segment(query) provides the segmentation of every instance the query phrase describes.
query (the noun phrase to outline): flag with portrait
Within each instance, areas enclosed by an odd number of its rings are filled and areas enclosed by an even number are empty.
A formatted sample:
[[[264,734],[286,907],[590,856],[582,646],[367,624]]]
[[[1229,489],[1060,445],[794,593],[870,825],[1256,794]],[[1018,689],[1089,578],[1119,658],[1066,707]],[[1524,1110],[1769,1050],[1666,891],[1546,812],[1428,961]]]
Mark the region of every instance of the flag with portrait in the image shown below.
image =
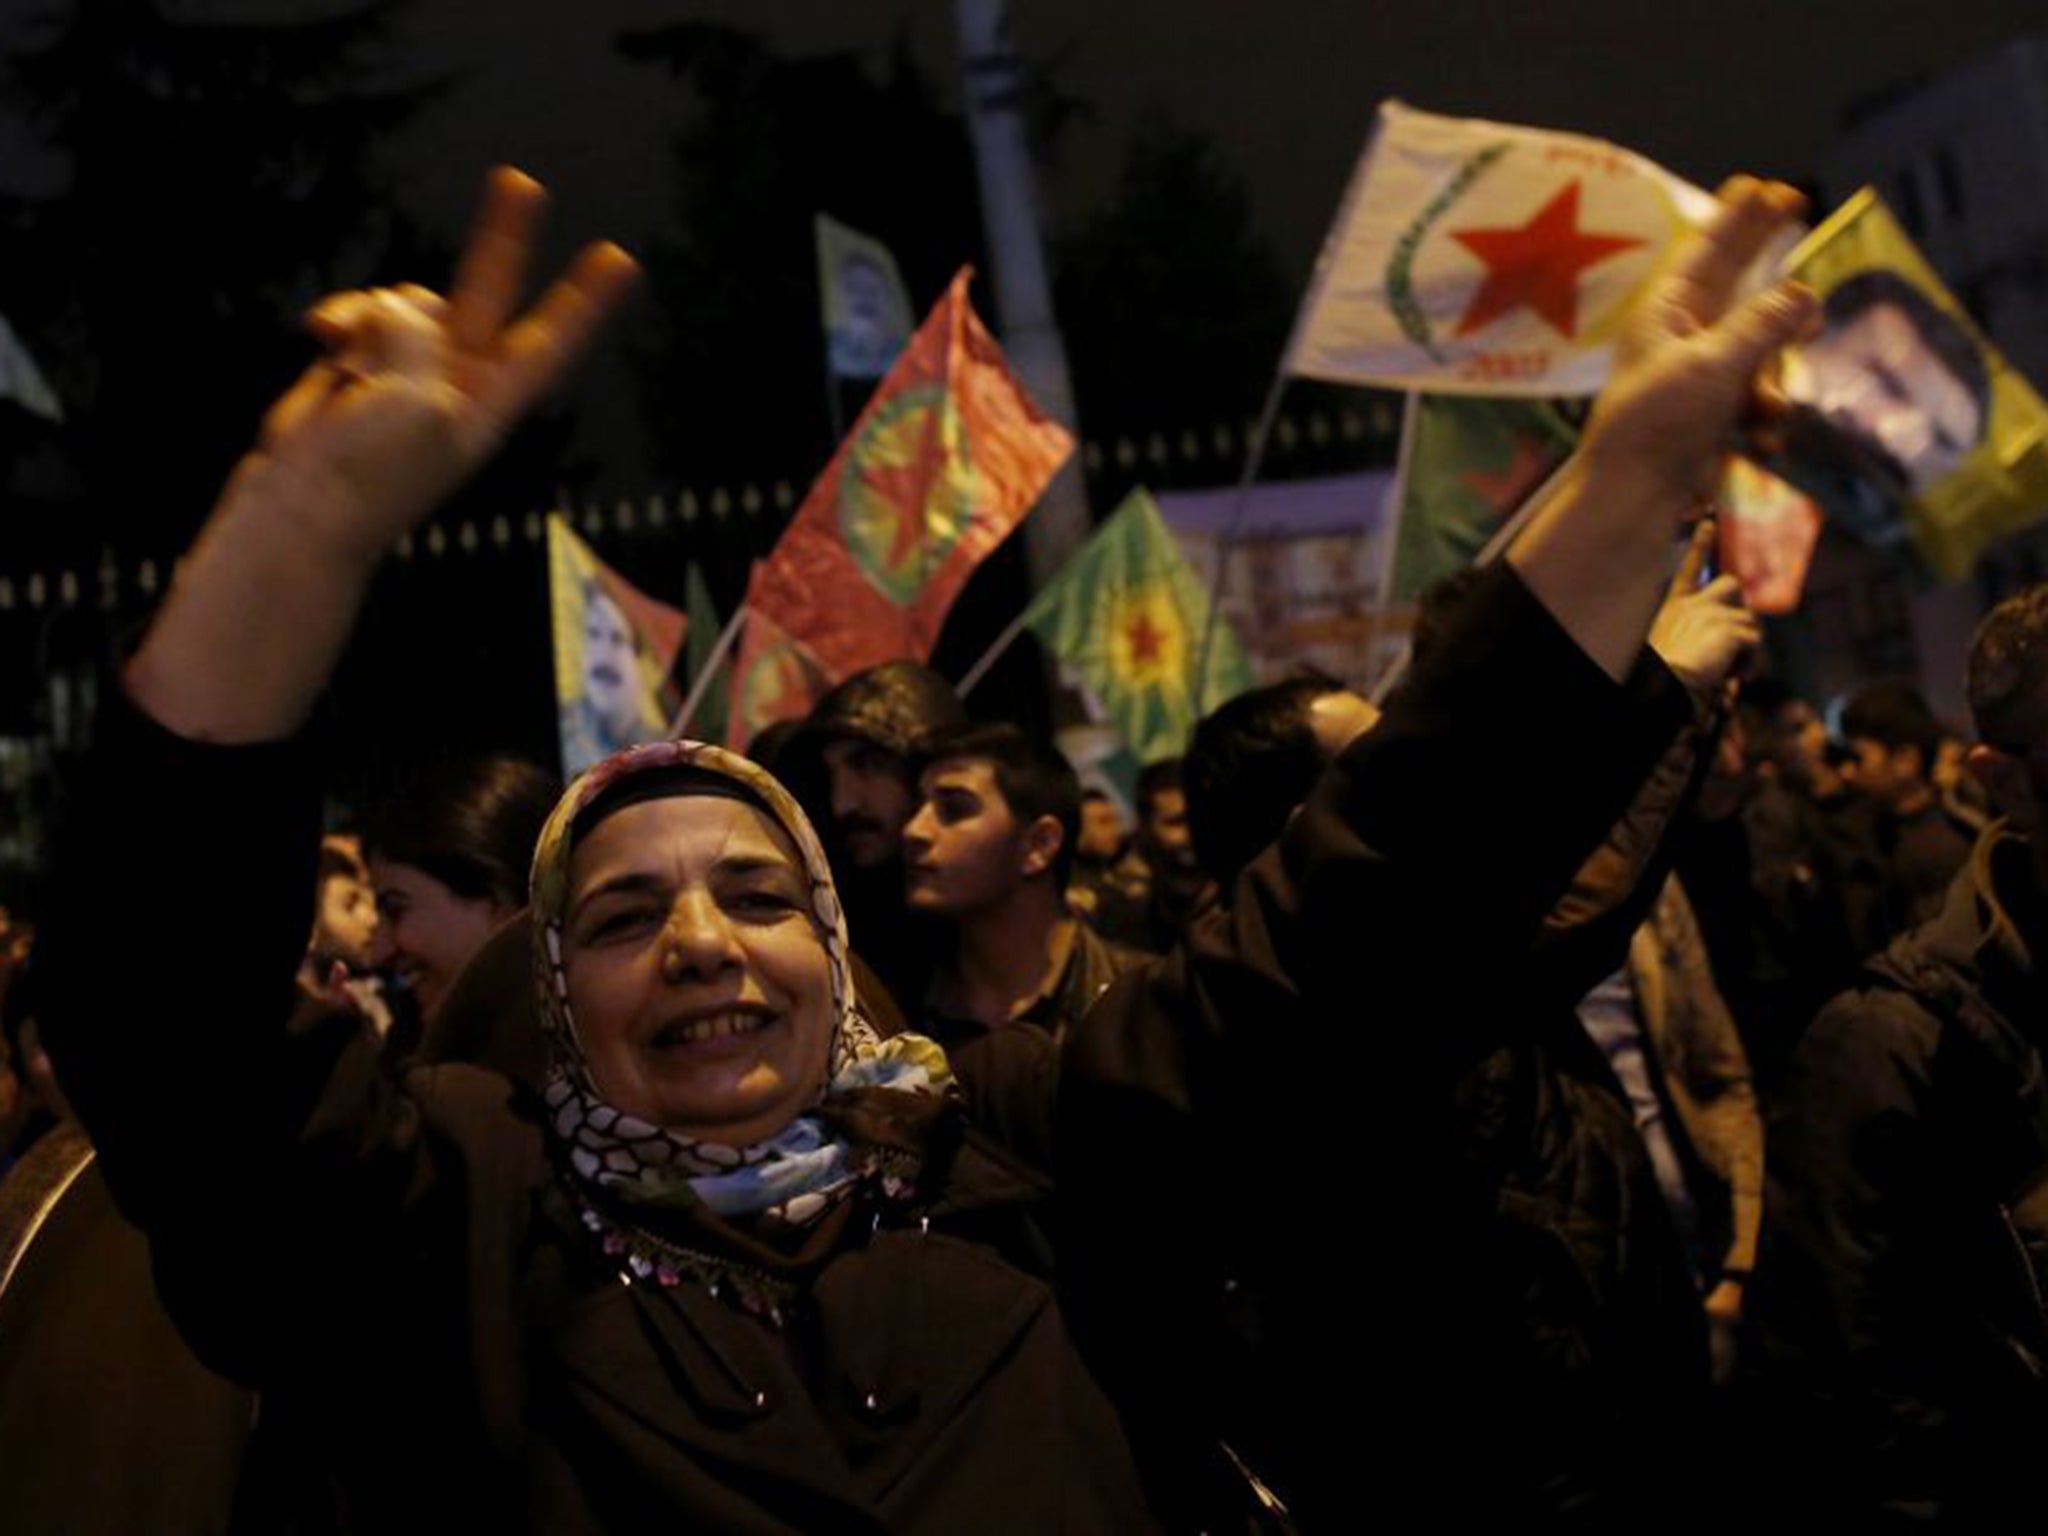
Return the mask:
[[[679,702],[670,675],[689,626],[685,614],[646,596],[607,566],[558,514],[547,520],[549,581],[558,725],[563,773],[570,777],[624,747],[663,738]]]
[[[822,316],[826,334],[828,366],[833,378],[872,380],[884,377],[911,335],[916,315],[893,256],[883,243],[821,213],[815,219]]]
[[[1795,408],[1771,468],[1817,500],[1829,517],[1874,547],[1910,548],[1928,570],[1946,581],[1963,578],[1985,546],[2040,519],[2048,509],[2048,406],[1975,326],[1875,192],[1866,187],[1835,212],[1789,256],[1786,273],[1812,286],[1823,301],[1819,334],[1786,354],[1782,383]]]

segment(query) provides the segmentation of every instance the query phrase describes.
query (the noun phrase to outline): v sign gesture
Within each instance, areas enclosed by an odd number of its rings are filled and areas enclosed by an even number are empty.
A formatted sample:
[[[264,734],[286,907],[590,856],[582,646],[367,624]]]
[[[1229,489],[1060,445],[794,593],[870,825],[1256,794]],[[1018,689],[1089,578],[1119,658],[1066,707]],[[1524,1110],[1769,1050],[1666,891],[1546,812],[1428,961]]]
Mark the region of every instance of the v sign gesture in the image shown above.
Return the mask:
[[[257,443],[238,467],[125,677],[131,697],[162,724],[199,740],[254,741],[285,735],[300,724],[338,659],[369,579],[385,550],[479,468],[524,414],[567,372],[635,279],[634,261],[614,244],[591,245],[529,312],[516,313],[544,192],[517,170],[494,170],[452,292],[447,298],[415,286],[344,293],[318,304],[308,322],[326,351],[267,413]]]

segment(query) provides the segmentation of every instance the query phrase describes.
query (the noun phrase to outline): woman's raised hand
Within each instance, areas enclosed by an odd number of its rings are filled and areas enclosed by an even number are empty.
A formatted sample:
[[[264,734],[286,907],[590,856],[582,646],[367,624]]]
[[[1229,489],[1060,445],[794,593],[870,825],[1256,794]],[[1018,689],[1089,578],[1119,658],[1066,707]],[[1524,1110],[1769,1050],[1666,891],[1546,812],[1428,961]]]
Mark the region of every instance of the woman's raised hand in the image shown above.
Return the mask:
[[[254,742],[287,735],[303,722],[340,657],[373,573],[385,550],[474,472],[537,399],[566,372],[635,278],[634,262],[613,244],[589,246],[538,303],[521,316],[516,309],[544,194],[538,184],[514,170],[494,171],[450,297],[413,286],[337,295],[315,308],[309,321],[326,352],[268,412],[255,448],[242,460],[124,676],[131,699],[166,728],[199,741]]]
[[[478,469],[532,405],[566,373],[637,276],[633,259],[613,243],[592,244],[528,312],[517,311],[545,193],[537,181],[503,166],[488,176],[482,207],[447,298],[415,285],[337,294],[318,304],[308,324],[326,351],[272,408],[243,475],[281,475],[292,482],[304,531],[331,541],[336,552],[373,560]]]

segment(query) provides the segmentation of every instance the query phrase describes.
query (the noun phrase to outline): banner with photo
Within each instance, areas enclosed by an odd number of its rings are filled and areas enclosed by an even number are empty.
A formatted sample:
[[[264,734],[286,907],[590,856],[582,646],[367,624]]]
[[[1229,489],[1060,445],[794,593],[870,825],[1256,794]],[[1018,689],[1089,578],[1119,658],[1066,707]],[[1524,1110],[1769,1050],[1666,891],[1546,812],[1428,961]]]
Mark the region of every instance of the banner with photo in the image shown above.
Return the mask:
[[[549,515],[548,558],[554,664],[562,769],[569,778],[624,747],[663,738],[679,701],[669,678],[688,626],[684,614],[641,593],[601,561],[560,515]]]
[[[1247,650],[1257,681],[1278,680],[1309,664],[1365,691],[1405,645],[1413,612],[1406,604],[1382,610],[1382,594],[1391,558],[1389,504],[1395,478],[1391,470],[1254,485],[1227,567],[1220,608]],[[1233,522],[1240,493],[1235,487],[1158,493],[1156,506],[1206,590],[1213,590],[1218,544]]]
[[[883,378],[908,340],[915,326],[915,312],[893,256],[885,244],[821,213],[815,221],[821,303],[829,370],[837,378],[870,380]]]
[[[1745,605],[1758,615],[1786,615],[1799,608],[1822,528],[1823,512],[1809,495],[1744,456],[1730,454],[1717,501],[1717,562],[1721,570],[1737,577]]]

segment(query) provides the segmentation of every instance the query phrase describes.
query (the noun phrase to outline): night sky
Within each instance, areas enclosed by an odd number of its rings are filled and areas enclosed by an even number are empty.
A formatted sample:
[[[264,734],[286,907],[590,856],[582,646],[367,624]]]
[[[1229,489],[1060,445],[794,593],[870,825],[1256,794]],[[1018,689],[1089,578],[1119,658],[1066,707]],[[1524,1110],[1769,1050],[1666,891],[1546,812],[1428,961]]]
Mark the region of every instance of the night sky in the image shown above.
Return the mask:
[[[1391,94],[1428,109],[1573,129],[1612,138],[1708,185],[1738,168],[1794,177],[1809,175],[1851,99],[1966,59],[2026,27],[2048,26],[2048,5],[1977,0],[1777,0],[1628,0],[1433,0],[1433,4],[1306,0],[1261,5],[1130,0],[1016,0],[1011,18],[1027,58],[1058,61],[1058,84],[1093,107],[1044,189],[1053,221],[1082,220],[1111,189],[1132,126],[1150,112],[1210,134],[1245,183],[1283,273],[1304,280],[1379,101]],[[853,47],[880,61],[901,27],[933,73],[949,79],[954,47],[950,4],[828,0],[738,0],[686,6],[649,0],[505,0],[489,7],[437,0],[419,6],[422,56],[476,71],[460,93],[421,124],[420,206],[459,219],[476,167],[497,156],[524,160],[560,187],[564,225],[611,232],[630,243],[666,208],[657,180],[675,97],[658,72],[618,64],[609,42],[617,31],[687,16],[749,26],[791,54]]]
[[[1850,100],[1962,61],[2027,27],[2048,27],[2048,4],[1993,0],[1713,0],[1377,3],[1361,0],[1291,0],[1267,5],[1015,0],[1011,17],[1027,57],[1058,60],[1058,83],[1093,106],[1097,120],[1081,128],[1048,193],[1056,217],[1081,217],[1109,187],[1131,124],[1150,110],[1210,133],[1249,186],[1284,269],[1305,274],[1379,100],[1393,94],[1427,109],[1572,129],[1612,138],[1706,184],[1738,168],[1799,177],[1812,169]],[[573,196],[628,237],[659,204],[647,195],[673,99],[657,73],[617,63],[609,42],[615,32],[685,17],[745,25],[790,54],[852,47],[879,59],[903,25],[934,73],[951,66],[951,5],[804,0],[741,0],[683,5],[645,0],[503,0],[487,8],[451,0],[420,0],[415,30],[422,59],[474,71],[467,83],[421,125],[420,192],[435,207],[461,203],[474,165],[509,153],[575,184]]]
[[[1208,134],[1245,185],[1272,251],[1289,280],[1304,280],[1379,100],[1390,94],[1432,110],[1573,129],[1611,138],[1707,185],[1738,168],[1798,178],[1810,174],[1851,100],[1964,60],[2023,29],[2048,27],[2048,1],[1778,0],[1622,0],[1435,0],[1431,5],[1344,0],[1190,4],[1151,0],[1014,0],[1012,18],[1027,58],[1055,62],[1057,84],[1092,108],[1042,188],[1054,228],[1077,226],[1109,193],[1132,127],[1150,113]],[[946,0],[729,0],[688,5],[647,0],[415,0],[405,19],[398,69],[454,76],[454,89],[422,113],[394,162],[402,198],[451,235],[463,225],[481,168],[501,158],[528,167],[556,189],[559,247],[600,233],[643,246],[668,214],[666,143],[682,108],[678,90],[659,69],[625,63],[612,45],[618,32],[692,18],[746,26],[789,55],[851,48],[879,65],[902,30],[929,71],[950,84],[955,41]],[[608,492],[650,488],[630,407],[623,359],[614,348],[583,386],[602,407],[587,428]],[[37,184],[51,174],[0,121],[0,185]],[[279,0],[164,0],[193,15],[289,15]],[[0,42],[41,5],[35,0],[4,0]]]

